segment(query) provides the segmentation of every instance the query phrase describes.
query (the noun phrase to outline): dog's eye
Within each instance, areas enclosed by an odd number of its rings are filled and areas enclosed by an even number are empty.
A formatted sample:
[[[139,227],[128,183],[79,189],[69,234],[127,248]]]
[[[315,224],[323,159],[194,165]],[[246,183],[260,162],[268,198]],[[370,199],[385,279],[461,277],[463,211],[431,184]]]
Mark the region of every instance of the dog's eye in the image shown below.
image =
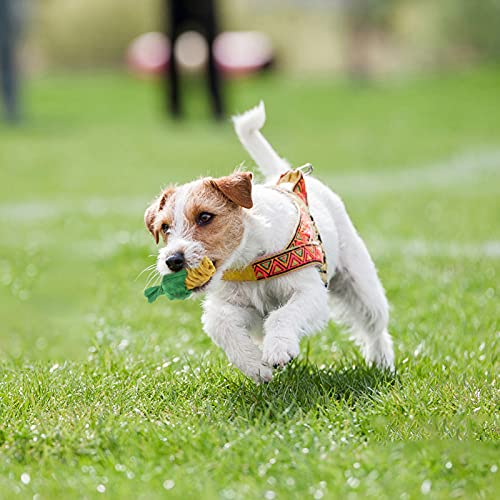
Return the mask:
[[[206,212],[203,212],[198,215],[196,220],[197,224],[201,226],[209,224],[213,219],[214,215],[210,213]]]
[[[163,225],[162,223],[161,229],[164,234],[168,234],[169,230],[170,230],[170,228],[168,224],[164,223]]]

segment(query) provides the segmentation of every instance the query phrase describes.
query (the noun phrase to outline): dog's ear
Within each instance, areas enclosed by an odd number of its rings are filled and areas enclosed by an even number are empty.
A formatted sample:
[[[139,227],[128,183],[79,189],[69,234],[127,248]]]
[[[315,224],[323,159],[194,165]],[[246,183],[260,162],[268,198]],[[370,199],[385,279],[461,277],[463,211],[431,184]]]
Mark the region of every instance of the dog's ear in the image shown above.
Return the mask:
[[[159,241],[159,231],[155,227],[155,223],[156,217],[158,210],[158,202],[157,200],[151,204],[147,209],[144,215],[144,221],[147,228],[153,236],[155,240],[157,245]]]
[[[155,239],[157,245],[159,241],[159,231],[155,224],[157,215],[163,208],[169,197],[175,192],[175,188],[171,187],[167,187],[162,193],[148,208],[145,213],[144,218],[145,224],[147,228],[151,233]]]
[[[211,180],[212,185],[225,195],[232,202],[244,208],[253,208],[252,191],[252,182],[253,174],[249,172],[236,172],[231,175]]]

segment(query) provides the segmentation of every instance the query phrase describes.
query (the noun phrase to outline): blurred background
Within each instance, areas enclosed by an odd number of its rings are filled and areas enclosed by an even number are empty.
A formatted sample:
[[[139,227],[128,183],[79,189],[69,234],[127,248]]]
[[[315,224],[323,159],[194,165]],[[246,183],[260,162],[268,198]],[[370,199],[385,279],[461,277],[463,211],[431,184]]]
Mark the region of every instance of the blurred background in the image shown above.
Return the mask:
[[[494,279],[495,269],[488,261],[461,263],[462,256],[498,256],[498,173],[500,169],[500,0],[223,0],[215,2],[143,0],[0,0],[0,69],[4,119],[0,120],[0,351],[1,357],[84,358],[93,344],[109,334],[117,346],[139,342],[177,353],[183,343],[208,349],[209,341],[199,334],[198,305],[189,302],[161,307],[148,306],[141,295],[148,275],[136,276],[153,261],[156,249],[143,225],[142,216],[149,201],[169,182],[181,183],[201,175],[225,175],[244,160],[253,166],[233,135],[229,117],[265,100],[268,116],[265,135],[294,166],[311,161],[317,174],[345,198],[351,215],[374,255],[394,309],[394,329],[404,332],[399,342],[418,343],[418,336],[405,328],[419,314],[408,310],[406,297],[425,292],[432,303],[436,276],[443,276],[442,287],[448,286],[450,260],[463,266],[457,279],[464,284],[481,264],[487,281]],[[169,330],[157,327],[168,322]]]
[[[354,80],[369,80],[455,69],[497,60],[500,54],[500,2],[496,0],[442,0],[438,2],[430,0],[225,0],[200,2],[193,0],[145,0],[139,3],[128,0],[2,0],[3,18],[10,17],[3,25],[4,39],[8,33],[20,74],[26,77],[44,74],[127,70],[137,75],[157,75],[180,71],[189,75],[204,73],[213,51],[215,72],[227,78],[251,74],[271,67],[282,74],[302,76],[349,77]],[[229,112],[238,109],[237,101],[230,101]],[[216,113],[222,114],[222,100]]]
[[[500,6],[498,0],[442,0],[438,2],[430,0],[220,0],[215,4],[220,20],[220,31],[260,31],[271,39],[280,71],[297,74],[318,73],[337,75],[356,70],[372,77],[404,72],[418,72],[474,64],[480,61],[498,59],[500,52]],[[164,2],[160,0],[144,0],[139,3],[131,0],[10,0],[16,17],[23,27],[20,51],[21,64],[27,75],[50,71],[123,67],[126,51],[131,41],[140,34],[164,30]]]

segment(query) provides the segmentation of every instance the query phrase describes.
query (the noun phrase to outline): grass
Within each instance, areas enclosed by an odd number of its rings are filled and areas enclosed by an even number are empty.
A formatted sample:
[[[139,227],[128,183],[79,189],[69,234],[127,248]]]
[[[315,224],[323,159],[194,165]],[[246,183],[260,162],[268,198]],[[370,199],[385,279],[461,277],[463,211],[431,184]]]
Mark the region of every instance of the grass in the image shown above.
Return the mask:
[[[142,223],[143,210],[162,184],[208,174],[225,174],[246,158],[227,123],[215,126],[204,117],[204,95],[192,88],[189,121],[178,124],[162,120],[159,100],[149,84],[117,75],[51,77],[30,82],[25,90],[30,119],[17,129],[0,128],[0,318],[0,498],[98,497],[129,498],[419,498],[494,498],[500,486],[498,417],[500,225],[500,114],[497,109],[500,69],[488,69],[361,87],[321,80],[288,80],[276,77],[235,83],[230,87],[231,111],[241,111],[265,97],[268,111],[267,136],[295,164],[314,162],[317,173],[345,199],[353,220],[372,251],[392,306],[391,326],[397,354],[397,375],[389,378],[365,367],[356,349],[334,325],[302,345],[303,355],[267,385],[257,386],[240,375],[201,331],[199,304],[193,301],[148,305],[141,294],[146,278],[135,276],[152,261],[155,248]]]

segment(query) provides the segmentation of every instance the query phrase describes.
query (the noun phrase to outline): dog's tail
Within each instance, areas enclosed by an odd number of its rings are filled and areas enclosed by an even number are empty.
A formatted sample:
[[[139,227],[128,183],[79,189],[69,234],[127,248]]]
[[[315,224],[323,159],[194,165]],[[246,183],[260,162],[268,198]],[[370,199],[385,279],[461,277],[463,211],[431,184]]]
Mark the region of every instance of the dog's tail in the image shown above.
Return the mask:
[[[261,101],[257,106],[240,115],[233,117],[233,122],[235,130],[242,144],[256,163],[262,173],[266,178],[283,173],[290,168],[288,162],[279,156],[260,131],[264,124],[266,119],[264,103]]]

